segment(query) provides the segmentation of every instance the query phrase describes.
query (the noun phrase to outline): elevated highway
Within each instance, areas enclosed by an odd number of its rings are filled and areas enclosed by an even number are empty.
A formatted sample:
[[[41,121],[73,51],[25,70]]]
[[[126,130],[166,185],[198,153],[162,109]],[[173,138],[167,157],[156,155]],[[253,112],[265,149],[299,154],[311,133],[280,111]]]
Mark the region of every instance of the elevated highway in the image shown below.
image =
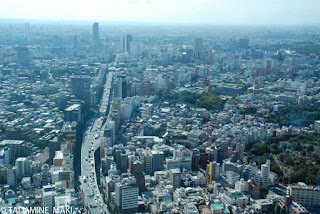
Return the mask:
[[[83,199],[86,213],[96,214],[99,213],[109,214],[110,213],[101,195],[97,181],[95,166],[95,161],[94,154],[96,150],[100,147],[100,143],[102,139],[104,130],[103,129],[106,122],[109,114],[112,96],[112,88],[113,72],[109,72],[107,78],[105,85],[103,94],[100,105],[99,110],[95,117],[92,121],[85,133],[83,143],[81,149],[81,187],[83,194]]]

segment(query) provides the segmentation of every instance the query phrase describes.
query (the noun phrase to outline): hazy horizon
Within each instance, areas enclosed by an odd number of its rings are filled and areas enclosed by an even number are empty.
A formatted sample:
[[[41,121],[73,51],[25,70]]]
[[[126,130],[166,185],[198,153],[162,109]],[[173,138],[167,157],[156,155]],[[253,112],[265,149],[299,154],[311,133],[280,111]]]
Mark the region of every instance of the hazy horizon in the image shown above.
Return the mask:
[[[105,22],[156,23],[187,24],[232,25],[311,25],[320,24],[320,16],[317,5],[320,6],[320,2],[315,0],[301,1],[303,0],[287,0],[277,1],[263,0],[259,1],[253,0],[227,0],[223,1],[219,0],[176,0],[172,1],[168,0],[93,0],[89,1],[79,0],[80,1],[72,0],[65,1],[59,0],[54,1],[32,0],[28,1],[18,0],[14,0],[0,3],[0,19],[4,19],[56,21],[92,21]]]

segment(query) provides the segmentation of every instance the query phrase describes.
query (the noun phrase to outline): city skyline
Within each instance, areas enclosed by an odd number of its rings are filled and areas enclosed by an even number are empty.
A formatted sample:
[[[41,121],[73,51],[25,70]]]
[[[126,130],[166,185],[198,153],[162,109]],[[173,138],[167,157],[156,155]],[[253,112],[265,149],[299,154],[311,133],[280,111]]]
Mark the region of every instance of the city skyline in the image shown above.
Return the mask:
[[[69,213],[132,214],[136,213],[157,214],[165,213],[202,214],[308,214],[319,213],[320,207],[320,24],[316,24],[319,15],[315,13],[318,3],[313,0],[304,3],[300,0],[267,1],[241,0],[172,0],[134,0],[50,1],[30,0],[27,4],[22,1],[14,1],[0,4],[0,90],[0,213]]]
[[[315,5],[319,5],[320,3],[314,0],[309,0],[307,5],[303,0],[268,1],[265,0],[258,2],[251,0],[236,1],[234,0],[221,1],[215,0],[210,1],[206,0],[193,0],[183,1],[179,0],[171,1],[166,0],[162,1],[156,0],[124,0],[118,1],[110,0],[104,1],[100,0],[90,1],[76,1],[72,0],[67,3],[61,0],[55,1],[45,1],[33,0],[26,2],[14,0],[13,1],[0,3],[0,18],[4,19],[59,20],[57,21],[69,20],[73,21],[78,20],[97,21],[118,22],[175,23],[179,24],[184,23],[196,24],[239,25],[253,25],[266,24],[275,25],[279,24],[294,25],[300,25],[319,24],[320,16]]]

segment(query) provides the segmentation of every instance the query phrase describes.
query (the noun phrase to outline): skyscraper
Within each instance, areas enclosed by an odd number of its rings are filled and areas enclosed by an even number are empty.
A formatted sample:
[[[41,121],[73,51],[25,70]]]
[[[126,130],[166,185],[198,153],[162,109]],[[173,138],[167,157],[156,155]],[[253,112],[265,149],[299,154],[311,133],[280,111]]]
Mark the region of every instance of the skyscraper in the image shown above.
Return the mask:
[[[200,152],[199,149],[194,149],[192,152],[192,171],[198,171],[199,169],[200,156]]]
[[[88,107],[90,106],[90,89],[91,81],[90,76],[82,75],[77,75],[79,76],[74,76],[71,78],[72,92],[76,97],[77,99],[82,100],[85,102],[85,106]]]
[[[195,39],[194,54],[194,58],[196,59],[200,59],[202,54],[203,42],[204,41],[200,38],[196,38],[198,39]]]
[[[132,36],[130,35],[125,35],[127,36],[123,36],[123,52],[126,53],[130,53],[130,45],[132,40]]]
[[[93,48],[97,49],[98,48],[100,47],[100,43],[99,32],[99,23],[94,23],[93,26]]]
[[[75,35],[71,37],[72,47],[72,48],[76,49],[79,48],[79,36],[77,35]]]

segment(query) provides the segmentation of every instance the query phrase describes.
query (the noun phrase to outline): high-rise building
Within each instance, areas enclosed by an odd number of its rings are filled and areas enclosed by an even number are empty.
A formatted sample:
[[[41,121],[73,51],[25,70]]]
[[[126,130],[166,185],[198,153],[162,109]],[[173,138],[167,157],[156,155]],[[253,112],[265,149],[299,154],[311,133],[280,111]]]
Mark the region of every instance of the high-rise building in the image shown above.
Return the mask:
[[[209,165],[209,184],[212,184],[212,182],[215,178],[216,166],[216,162],[210,162]]]
[[[125,75],[119,75],[115,82],[114,83],[114,93],[115,97],[118,97],[122,99],[122,98],[126,98],[127,96],[128,87],[127,84],[127,79]]]
[[[17,184],[17,171],[16,169],[18,168],[14,167],[10,168],[12,167],[10,167],[7,171],[7,181],[8,185],[12,188],[15,188]]]
[[[309,186],[304,183],[300,182],[297,184],[289,185],[287,188],[287,195],[292,197],[293,200],[304,206],[308,206],[319,207],[320,205],[320,190],[317,188],[313,186]]]
[[[11,162],[13,162],[19,156],[21,152],[19,151],[25,151],[26,149],[26,145],[25,141],[21,140],[4,140],[0,142],[0,148],[2,148],[6,147],[10,148],[11,152]]]
[[[68,107],[64,110],[64,120],[68,122],[76,122],[80,124],[84,121],[82,109],[80,104],[74,104]]]
[[[119,211],[119,213],[133,213],[137,212],[138,204],[138,195],[139,189],[136,185],[136,180],[133,176],[128,178],[124,178],[121,182],[116,183],[115,188],[115,201]]]
[[[123,44],[123,52],[126,53],[130,53],[130,49],[131,45],[132,37],[131,35],[125,35],[127,36],[123,36],[123,42],[122,40]]]
[[[0,150],[0,164],[6,165],[10,165],[11,161],[11,149],[7,147]]]
[[[268,160],[266,164],[262,164],[261,167],[261,181],[262,185],[266,185],[267,186],[269,185],[269,181],[270,167],[270,162],[269,164]]]
[[[110,169],[112,164],[115,164],[114,157],[112,156],[107,156],[106,159],[106,165],[105,163],[106,167],[105,165],[106,168],[105,169],[107,173]]]
[[[71,79],[72,93],[75,95],[77,99],[82,100],[85,102],[85,106],[88,107],[90,106],[90,97],[91,93],[90,91],[91,81],[90,76],[82,75],[72,76]]]
[[[201,38],[197,38],[196,40],[195,38],[194,53],[194,58],[197,59],[201,59],[203,46],[203,40]]]
[[[120,168],[122,173],[127,172],[128,168],[128,155],[126,154],[122,154],[120,155],[121,161],[121,168]]]
[[[239,143],[238,143],[236,145],[236,156],[237,160],[243,160],[244,156],[244,145]]]
[[[205,150],[201,149],[200,151],[200,155],[199,166],[201,169],[206,169],[209,159],[209,155]]]
[[[121,82],[123,83],[121,83],[122,87],[122,98],[126,98],[127,96],[127,87],[128,89],[127,83],[127,79],[125,75],[120,75],[119,77]]]
[[[161,52],[161,59],[164,66],[165,66],[169,64],[169,57],[167,48],[162,48],[160,54]]]
[[[164,155],[163,151],[153,150],[151,151],[152,159],[152,175],[153,175],[155,171],[159,171],[163,170],[164,166]]]
[[[93,48],[97,49],[98,48],[100,47],[100,43],[99,30],[99,23],[94,23],[92,27],[93,29]]]
[[[192,171],[198,171],[199,169],[200,156],[200,152],[199,149],[194,149],[192,152]]]
[[[22,66],[29,66],[30,64],[30,60],[31,60],[29,48],[25,47],[19,47],[15,48],[15,49],[17,53],[17,60],[19,65]]]
[[[79,36],[77,35],[75,35],[71,37],[72,47],[72,48],[76,49],[79,48]]]
[[[145,152],[141,154],[140,158],[142,165],[142,169],[147,175],[151,175],[152,173],[152,156],[150,151],[145,151]]]
[[[214,158],[218,163],[222,164],[223,160],[223,149],[220,147],[216,147],[214,151],[215,153],[215,157]]]
[[[133,174],[136,179],[136,185],[139,189],[139,194],[140,194],[145,191],[145,175],[142,171],[142,165],[140,161],[139,160],[135,160],[137,161],[134,161],[133,165],[132,169],[133,167]]]
[[[53,139],[49,140],[48,145],[49,143],[49,164],[52,165],[54,156],[55,156],[55,152],[59,150],[60,150],[61,146],[61,141],[57,138],[59,137],[54,137]]]
[[[26,172],[27,158],[25,157],[20,157],[16,159],[15,165],[17,168],[17,177],[19,178],[23,178],[21,177],[25,176]]]
[[[130,155],[129,157],[128,155],[129,167],[128,165],[128,170],[132,175],[133,173],[133,165],[135,161],[139,160],[138,156]]]
[[[55,205],[55,198],[56,194],[57,194],[55,189],[55,185],[45,185],[47,186],[43,186],[42,193],[42,206],[47,208],[48,209],[48,213],[51,214],[53,213],[53,208]]]
[[[169,172],[169,177],[170,181],[173,186],[174,189],[179,188],[181,185],[181,173],[180,169],[176,168],[177,169],[170,169]]]

